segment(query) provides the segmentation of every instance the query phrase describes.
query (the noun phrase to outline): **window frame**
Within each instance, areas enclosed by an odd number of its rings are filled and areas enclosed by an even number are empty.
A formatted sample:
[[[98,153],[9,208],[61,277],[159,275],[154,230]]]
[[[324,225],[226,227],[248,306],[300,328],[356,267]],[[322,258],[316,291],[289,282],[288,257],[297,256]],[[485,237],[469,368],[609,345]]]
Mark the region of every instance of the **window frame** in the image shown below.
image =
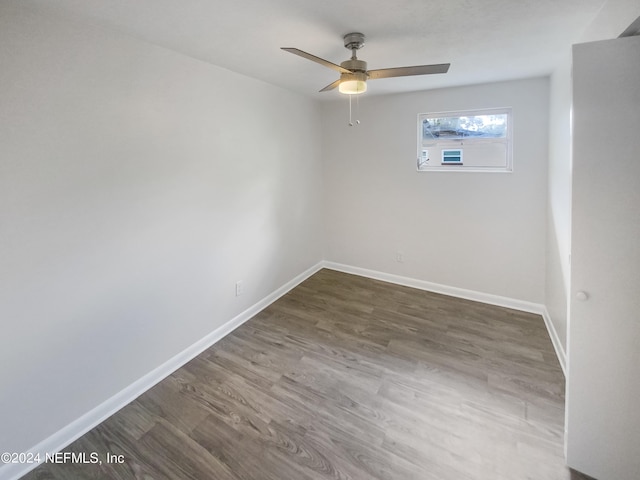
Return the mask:
[[[498,108],[489,108],[439,112],[417,113],[417,159],[416,168],[417,172],[474,172],[513,173],[513,112],[511,107],[502,107]],[[483,115],[496,115],[499,114],[507,114],[507,125],[505,137],[473,138],[436,140],[433,145],[423,146],[423,120],[430,118],[474,116]],[[438,162],[430,165],[425,165],[423,153],[424,150],[461,150],[464,156],[465,144],[469,146],[487,144],[498,144],[505,145],[505,164],[498,166],[469,165],[462,162],[457,164],[438,161],[442,153],[436,155]],[[470,152],[466,152],[467,157]]]

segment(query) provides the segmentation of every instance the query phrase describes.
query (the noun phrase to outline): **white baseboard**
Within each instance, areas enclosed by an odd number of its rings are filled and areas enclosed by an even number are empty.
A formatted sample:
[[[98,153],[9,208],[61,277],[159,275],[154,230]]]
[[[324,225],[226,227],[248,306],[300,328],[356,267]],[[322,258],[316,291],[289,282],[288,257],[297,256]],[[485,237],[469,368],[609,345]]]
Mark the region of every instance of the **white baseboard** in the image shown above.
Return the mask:
[[[30,449],[28,453],[40,454],[42,461],[46,453],[58,452],[102,422],[224,337],[311,276],[323,268],[329,269],[423,290],[542,315],[561,366],[566,376],[566,356],[564,350],[545,306],[540,304],[445,285],[327,261],[323,261],[310,268],[209,334],[93,409]],[[0,480],[16,480],[35,468],[38,464],[6,464],[0,467]]]
[[[545,306],[542,315],[554,348],[557,357],[565,377],[566,378],[567,374],[567,370],[566,366],[567,362],[565,349],[564,348],[552,321],[550,315],[548,311]]]
[[[541,315],[543,319],[561,367],[566,377],[566,355],[564,349],[545,306],[541,304],[470,290],[435,283],[358,267],[326,261],[322,264],[325,268],[410,287],[432,292],[465,299]]]
[[[486,293],[454,287],[392,274],[331,262],[324,261],[325,268],[366,277],[387,282],[432,292],[479,302],[542,315],[545,308],[544,305]]]
[[[191,360],[234,330],[318,271],[324,267],[322,261],[294,278],[275,291],[172,358],[139,379],[95,408],[80,417],[30,449],[28,453],[35,456],[38,452],[42,462],[47,453],[52,454],[61,450],[102,422]],[[38,466],[34,464],[5,464],[0,467],[0,480],[16,480]]]

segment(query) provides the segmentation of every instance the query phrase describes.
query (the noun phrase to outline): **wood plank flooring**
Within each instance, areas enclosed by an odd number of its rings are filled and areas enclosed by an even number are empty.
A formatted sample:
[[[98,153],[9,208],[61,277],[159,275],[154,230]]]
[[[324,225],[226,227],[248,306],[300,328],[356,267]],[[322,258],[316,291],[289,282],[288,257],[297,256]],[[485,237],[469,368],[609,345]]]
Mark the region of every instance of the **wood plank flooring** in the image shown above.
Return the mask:
[[[587,478],[563,466],[564,378],[540,316],[448,297],[327,270],[322,270],[67,448],[68,452],[124,455],[124,464],[45,464],[26,475],[26,479],[68,479],[365,480],[558,480]]]

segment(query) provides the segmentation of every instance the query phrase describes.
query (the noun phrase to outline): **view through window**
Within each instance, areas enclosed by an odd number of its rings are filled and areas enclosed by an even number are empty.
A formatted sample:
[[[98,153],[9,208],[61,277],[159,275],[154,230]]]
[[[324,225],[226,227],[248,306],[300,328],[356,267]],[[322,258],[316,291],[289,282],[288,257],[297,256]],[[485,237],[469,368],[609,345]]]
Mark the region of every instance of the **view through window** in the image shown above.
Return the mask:
[[[511,144],[512,131],[511,108],[502,108],[471,111],[431,113],[419,114],[418,119],[418,150],[417,167],[418,171],[442,170],[447,171],[493,171],[508,172],[512,171]]]

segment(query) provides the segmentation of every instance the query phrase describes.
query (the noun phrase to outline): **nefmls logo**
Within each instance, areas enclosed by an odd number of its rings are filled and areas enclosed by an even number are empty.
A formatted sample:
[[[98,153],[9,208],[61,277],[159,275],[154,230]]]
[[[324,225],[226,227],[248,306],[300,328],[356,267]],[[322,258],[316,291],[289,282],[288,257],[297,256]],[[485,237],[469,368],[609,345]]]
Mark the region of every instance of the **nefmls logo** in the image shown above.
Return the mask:
[[[97,464],[101,462],[97,452],[58,452],[56,453],[47,453],[46,455],[45,462],[50,463],[62,463],[85,464]]]

